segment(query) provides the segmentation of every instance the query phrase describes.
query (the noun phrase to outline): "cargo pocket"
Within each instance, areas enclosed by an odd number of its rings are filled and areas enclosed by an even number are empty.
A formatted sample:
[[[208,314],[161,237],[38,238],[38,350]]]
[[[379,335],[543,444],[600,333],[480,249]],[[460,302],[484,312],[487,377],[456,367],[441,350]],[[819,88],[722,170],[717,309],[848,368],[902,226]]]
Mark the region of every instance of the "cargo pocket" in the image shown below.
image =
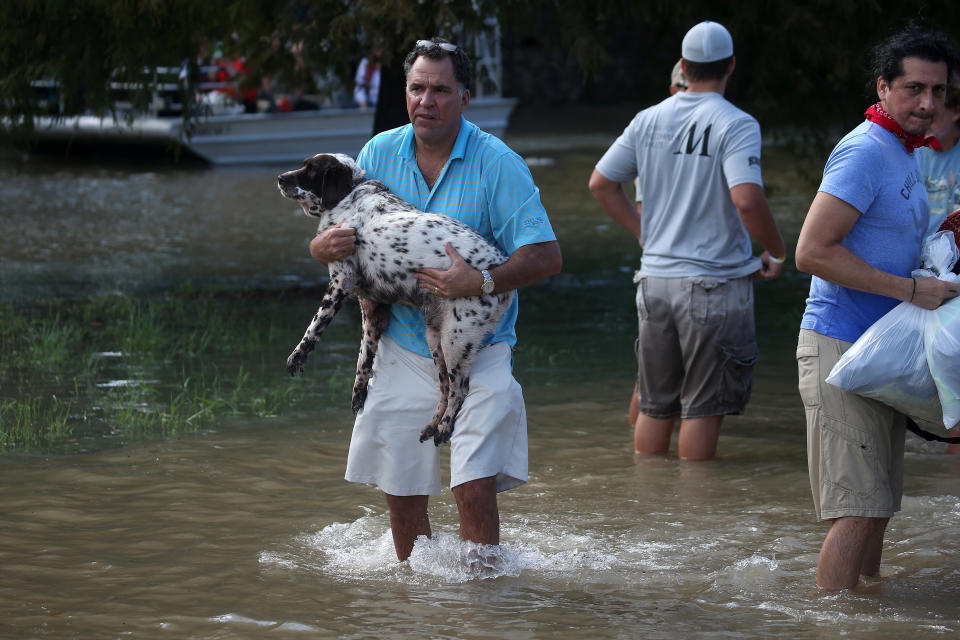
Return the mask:
[[[717,324],[723,321],[726,307],[725,289],[723,287],[728,281],[724,279],[710,278],[696,278],[690,280],[690,315],[697,324]]]
[[[867,433],[855,427],[832,418],[823,417],[822,421],[820,450],[822,454],[821,480],[842,490],[861,498],[866,498],[875,493],[879,486],[878,469],[878,457],[875,445],[870,440]]]
[[[749,399],[752,385],[753,370],[758,358],[758,346],[754,343],[733,347],[721,347],[722,355],[724,359],[723,372],[723,401],[727,408],[741,413]]]
[[[797,345],[796,356],[798,368],[798,388],[805,407],[812,407],[819,406],[821,402],[820,395],[819,362],[819,346],[815,344]]]

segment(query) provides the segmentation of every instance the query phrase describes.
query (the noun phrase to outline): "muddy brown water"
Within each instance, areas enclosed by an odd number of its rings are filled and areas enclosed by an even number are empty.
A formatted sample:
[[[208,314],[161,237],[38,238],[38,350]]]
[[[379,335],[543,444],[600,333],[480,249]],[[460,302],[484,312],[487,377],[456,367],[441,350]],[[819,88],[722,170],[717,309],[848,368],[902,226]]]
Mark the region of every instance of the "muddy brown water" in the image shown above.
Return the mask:
[[[803,413],[797,394],[793,348],[807,280],[791,270],[782,281],[758,285],[758,327],[762,353],[747,414],[726,420],[716,461],[684,464],[673,457],[638,457],[632,453],[625,411],[632,382],[633,313],[630,281],[638,249],[593,203],[584,185],[601,150],[590,140],[564,145],[553,138],[517,138],[514,143],[529,159],[564,250],[565,274],[521,297],[520,339],[530,347],[516,368],[529,405],[531,482],[501,496],[502,546],[493,570],[468,562],[469,548],[456,538],[456,509],[449,491],[431,502],[435,538],[419,541],[409,562],[395,562],[384,503],[376,490],[342,481],[351,420],[349,405],[306,408],[275,418],[228,418],[209,431],[176,439],[87,448],[78,454],[19,451],[0,458],[0,638],[212,637],[572,638],[939,637],[959,632],[960,458],[910,438],[903,510],[891,523],[880,579],[836,595],[815,589],[815,561],[826,527],[814,521],[805,464]],[[158,167],[147,164],[97,165],[36,159],[22,167],[0,166],[0,297],[5,303],[43,297],[84,297],[113,293],[143,294],[192,281],[200,286],[269,288],[322,282],[324,274],[305,253],[313,225],[278,194],[274,177],[286,166],[225,169]],[[771,153],[764,166],[772,201],[791,247],[815,188],[799,177],[788,155]],[[290,327],[292,341],[303,326]]]

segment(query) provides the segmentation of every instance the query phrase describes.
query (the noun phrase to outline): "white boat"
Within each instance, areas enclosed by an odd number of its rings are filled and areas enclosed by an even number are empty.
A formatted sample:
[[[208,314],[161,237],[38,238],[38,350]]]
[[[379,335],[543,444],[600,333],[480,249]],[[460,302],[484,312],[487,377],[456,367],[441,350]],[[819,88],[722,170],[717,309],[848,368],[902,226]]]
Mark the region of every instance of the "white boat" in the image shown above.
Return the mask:
[[[184,69],[176,67],[157,67],[149,72],[162,81],[156,86],[153,103],[147,113],[134,113],[130,104],[117,99],[118,118],[87,115],[60,118],[44,117],[34,119],[37,139],[61,143],[100,143],[182,146],[200,158],[215,165],[296,163],[317,152],[339,152],[356,156],[373,133],[374,109],[326,108],[302,111],[247,113],[217,90],[229,87],[229,83],[203,82],[196,86],[199,104],[208,111],[185,133],[178,96]],[[492,19],[489,30],[471,37],[476,81],[466,113],[467,119],[489,133],[502,137],[516,100],[501,95],[502,63],[497,23]],[[56,85],[44,80],[33,83],[39,88],[54,89]],[[116,83],[113,87],[121,96],[129,87]]]
[[[73,142],[90,143],[104,142],[128,144],[159,145],[180,144],[197,156],[215,165],[248,164],[296,163],[317,152],[339,152],[355,156],[372,135],[374,109],[342,108],[329,108],[319,110],[272,113],[258,113],[218,114],[202,117],[188,137],[182,134],[183,120],[180,116],[162,117],[145,115],[134,117],[130,122],[87,115],[60,119],[40,118],[36,120],[37,139],[67,143]],[[478,97],[471,100],[465,115],[472,123],[501,138],[516,102],[514,98],[492,97]]]

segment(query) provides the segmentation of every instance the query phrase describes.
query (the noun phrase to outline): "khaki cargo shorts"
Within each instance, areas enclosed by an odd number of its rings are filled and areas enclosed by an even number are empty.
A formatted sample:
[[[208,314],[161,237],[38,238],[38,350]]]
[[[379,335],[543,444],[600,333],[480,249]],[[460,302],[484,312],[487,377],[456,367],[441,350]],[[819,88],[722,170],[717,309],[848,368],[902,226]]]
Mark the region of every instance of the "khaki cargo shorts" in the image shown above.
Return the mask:
[[[638,275],[634,279],[637,284],[638,338],[636,345],[637,361],[638,409],[645,415],[655,418],[664,418],[679,415],[682,419],[735,414],[742,414],[749,399],[758,351],[755,339],[753,281],[749,277],[729,279],[706,277],[667,278]]]
[[[888,518],[900,510],[903,482],[903,466],[906,420],[905,416],[886,405],[826,383],[825,379],[841,356],[853,344],[801,328],[796,354],[798,366],[799,389],[806,413],[809,476],[816,514],[821,520],[852,516],[880,518]]]

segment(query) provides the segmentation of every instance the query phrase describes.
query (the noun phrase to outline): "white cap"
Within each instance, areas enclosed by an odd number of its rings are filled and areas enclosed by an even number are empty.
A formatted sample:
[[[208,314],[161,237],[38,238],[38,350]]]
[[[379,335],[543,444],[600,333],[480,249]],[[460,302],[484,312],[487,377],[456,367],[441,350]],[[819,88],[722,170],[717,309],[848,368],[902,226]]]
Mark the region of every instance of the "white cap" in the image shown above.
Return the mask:
[[[722,60],[733,56],[733,43],[732,38],[727,29],[718,23],[710,21],[704,21],[691,28],[684,37],[682,43],[682,58],[692,62],[705,63]]]

